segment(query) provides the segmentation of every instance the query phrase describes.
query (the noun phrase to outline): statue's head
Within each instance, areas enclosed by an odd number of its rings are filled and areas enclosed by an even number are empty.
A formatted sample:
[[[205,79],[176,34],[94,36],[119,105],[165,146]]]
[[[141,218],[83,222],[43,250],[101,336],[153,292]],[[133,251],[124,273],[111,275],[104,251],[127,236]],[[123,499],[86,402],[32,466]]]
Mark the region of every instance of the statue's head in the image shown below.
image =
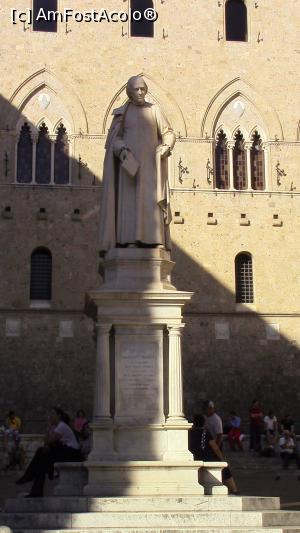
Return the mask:
[[[145,101],[145,97],[148,91],[148,88],[144,80],[141,76],[133,76],[128,80],[126,88],[126,92],[130,100],[137,105],[142,105]]]

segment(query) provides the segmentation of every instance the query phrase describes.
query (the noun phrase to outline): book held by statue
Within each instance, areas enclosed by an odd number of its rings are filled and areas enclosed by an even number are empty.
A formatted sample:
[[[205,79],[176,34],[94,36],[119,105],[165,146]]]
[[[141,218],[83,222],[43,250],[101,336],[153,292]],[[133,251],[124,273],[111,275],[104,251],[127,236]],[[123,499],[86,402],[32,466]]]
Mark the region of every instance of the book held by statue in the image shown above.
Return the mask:
[[[130,151],[127,151],[126,156],[126,158],[122,161],[121,166],[130,177],[134,177],[135,176],[137,172],[139,167],[139,163],[136,160],[133,155]]]

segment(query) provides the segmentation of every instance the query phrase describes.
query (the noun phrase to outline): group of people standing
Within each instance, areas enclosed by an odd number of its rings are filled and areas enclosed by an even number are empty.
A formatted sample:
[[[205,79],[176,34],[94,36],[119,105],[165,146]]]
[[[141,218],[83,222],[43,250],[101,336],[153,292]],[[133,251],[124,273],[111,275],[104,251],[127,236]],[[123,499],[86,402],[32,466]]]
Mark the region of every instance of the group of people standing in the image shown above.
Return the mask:
[[[290,415],[286,415],[281,419],[279,424],[277,418],[271,410],[264,417],[259,401],[255,399],[252,403],[249,412],[249,451],[258,455],[270,456],[275,455],[275,445],[279,445],[283,469],[287,469],[291,461],[295,461],[300,469],[300,457],[297,449],[296,436],[294,430],[294,421]],[[203,414],[194,415],[193,425],[189,437],[189,449],[193,454],[195,460],[214,461],[224,461],[223,446],[223,425],[221,417],[215,411],[214,402],[206,401],[203,406]],[[225,429],[229,447],[233,451],[238,450],[244,452],[244,436],[241,419],[236,412],[232,411]],[[229,468],[223,468],[222,477],[223,483],[228,486],[229,493],[237,495],[237,489],[235,481]],[[262,435],[265,435],[265,447],[262,446]],[[277,475],[278,480],[281,475]]]
[[[264,416],[258,400],[254,399],[249,411],[249,448],[250,452],[256,452],[260,454],[262,451],[262,446],[261,439],[263,434],[265,435],[266,445],[270,453],[271,448],[275,445],[278,428],[277,419],[272,411],[268,411],[268,415]],[[229,446],[232,451],[238,450],[243,451],[244,449],[243,441],[245,436],[242,429],[242,421],[235,411],[232,411],[227,425],[227,435]]]
[[[275,456],[275,448],[278,442],[283,469],[287,469],[292,461],[296,462],[298,468],[300,469],[300,456],[297,446],[294,421],[290,415],[286,414],[281,420],[279,425],[276,417],[273,411],[269,411],[268,415],[264,416],[258,400],[254,400],[250,410],[250,451],[266,456]],[[261,438],[264,431],[265,437],[265,447],[262,449]],[[277,475],[278,480],[281,475]]]
[[[294,421],[290,415],[286,415],[278,422],[277,418],[271,409],[264,417],[259,401],[254,399],[249,410],[249,452],[267,457],[271,457],[275,455],[276,446],[278,445],[283,468],[286,470],[291,462],[295,461],[299,469],[300,467],[300,457],[297,446]],[[223,426],[221,418],[214,410],[214,405],[212,401],[206,401],[203,410],[204,415],[196,415],[190,437],[190,449],[196,458],[204,460],[220,460],[224,459],[222,449],[223,439]],[[229,447],[232,451],[244,451],[244,440],[245,434],[243,433],[241,417],[233,410],[230,414],[229,420],[224,430],[227,434],[227,438]],[[262,444],[262,436],[266,437],[264,447]],[[222,476],[226,476],[228,473],[225,468]]]

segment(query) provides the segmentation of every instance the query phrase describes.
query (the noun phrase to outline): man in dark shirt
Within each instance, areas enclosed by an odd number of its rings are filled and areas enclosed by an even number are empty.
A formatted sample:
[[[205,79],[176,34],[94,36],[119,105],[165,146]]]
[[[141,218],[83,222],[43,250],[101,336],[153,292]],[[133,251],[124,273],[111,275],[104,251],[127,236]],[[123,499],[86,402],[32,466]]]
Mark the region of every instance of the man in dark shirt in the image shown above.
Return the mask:
[[[192,429],[189,432],[189,449],[194,456],[194,460],[200,460],[210,462],[221,461],[225,461],[223,454],[218,445],[208,430],[204,426],[205,420],[202,415],[195,415]],[[228,487],[230,494],[237,494],[237,486],[229,468],[225,467],[222,471],[222,483]]]

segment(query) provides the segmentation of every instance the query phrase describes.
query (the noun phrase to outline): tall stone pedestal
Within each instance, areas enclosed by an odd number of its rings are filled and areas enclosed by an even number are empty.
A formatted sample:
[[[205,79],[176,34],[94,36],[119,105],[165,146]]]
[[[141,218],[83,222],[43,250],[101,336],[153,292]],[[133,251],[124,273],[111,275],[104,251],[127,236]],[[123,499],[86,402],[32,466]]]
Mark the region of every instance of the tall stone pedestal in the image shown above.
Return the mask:
[[[89,481],[84,491],[86,495],[163,494],[202,494],[203,488],[198,481],[199,465],[193,462],[193,456],[188,450],[188,431],[190,427],[183,413],[182,396],[182,368],[181,353],[182,307],[191,297],[192,293],[177,291],[170,283],[170,273],[173,265],[166,251],[159,249],[119,248],[108,253],[104,264],[105,280],[101,288],[90,292],[89,297],[96,310],[97,341],[93,431],[93,449],[86,464],[89,475]]]

